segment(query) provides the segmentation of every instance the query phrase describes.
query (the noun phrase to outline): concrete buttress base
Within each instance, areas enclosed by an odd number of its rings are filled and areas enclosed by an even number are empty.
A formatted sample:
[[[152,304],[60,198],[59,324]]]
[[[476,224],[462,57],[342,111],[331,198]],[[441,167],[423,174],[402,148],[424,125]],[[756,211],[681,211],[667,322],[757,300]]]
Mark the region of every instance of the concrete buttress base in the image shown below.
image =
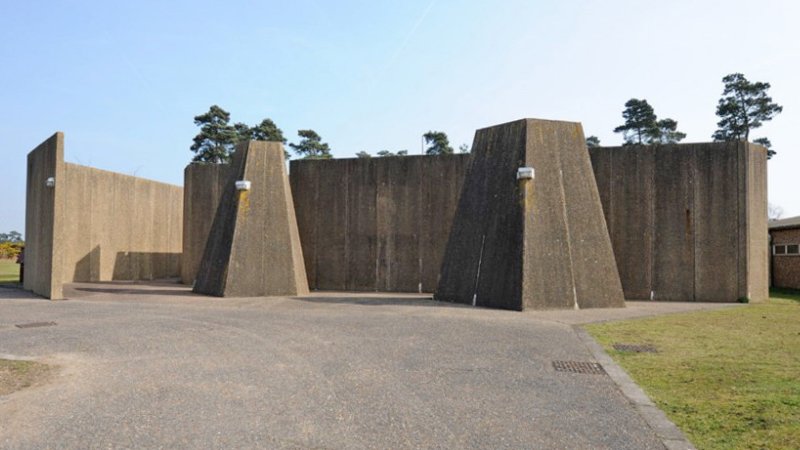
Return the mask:
[[[239,145],[234,155],[227,182],[223,189],[222,194],[200,264],[193,292],[210,295],[228,297],[241,297],[295,295],[308,293],[308,287],[293,203],[284,161],[284,149],[280,143],[251,141]],[[237,190],[236,181],[250,181],[250,190]]]

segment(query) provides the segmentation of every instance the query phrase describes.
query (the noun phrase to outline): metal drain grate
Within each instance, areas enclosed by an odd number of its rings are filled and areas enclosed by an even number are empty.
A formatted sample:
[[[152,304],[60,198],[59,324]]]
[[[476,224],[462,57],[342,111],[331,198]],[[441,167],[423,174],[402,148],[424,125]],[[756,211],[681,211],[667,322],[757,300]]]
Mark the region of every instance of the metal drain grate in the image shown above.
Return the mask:
[[[650,344],[624,344],[616,343],[612,345],[614,349],[621,352],[649,353],[659,353],[656,347]]]
[[[584,374],[604,374],[606,373],[602,366],[598,363],[594,362],[566,361],[552,361],[553,367],[556,371]]]
[[[25,328],[30,328],[43,327],[54,326],[58,323],[50,321],[52,322],[35,322],[20,324],[16,324],[15,326],[22,329]]]

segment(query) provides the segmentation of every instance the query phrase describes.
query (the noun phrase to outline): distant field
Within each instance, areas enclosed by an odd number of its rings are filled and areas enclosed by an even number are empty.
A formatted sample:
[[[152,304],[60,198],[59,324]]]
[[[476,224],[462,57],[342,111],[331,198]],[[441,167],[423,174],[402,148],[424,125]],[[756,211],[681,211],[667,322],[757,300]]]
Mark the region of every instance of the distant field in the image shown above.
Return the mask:
[[[800,326],[800,295],[796,292],[773,290],[771,302],[719,310],[669,315],[653,318],[589,325],[587,329],[609,353],[688,436],[698,449],[800,449]],[[657,347],[658,353],[634,353],[614,350],[614,343],[647,344]]]
[[[0,282],[19,282],[19,265],[12,260],[0,259]]]

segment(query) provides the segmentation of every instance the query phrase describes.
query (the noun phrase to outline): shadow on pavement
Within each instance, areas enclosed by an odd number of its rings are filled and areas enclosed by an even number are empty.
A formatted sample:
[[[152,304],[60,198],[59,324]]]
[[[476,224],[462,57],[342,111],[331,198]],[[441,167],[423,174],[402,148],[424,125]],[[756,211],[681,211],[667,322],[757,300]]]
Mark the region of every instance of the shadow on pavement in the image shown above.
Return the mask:
[[[298,300],[313,303],[336,304],[345,304],[369,306],[413,306],[428,307],[451,308],[468,308],[468,305],[437,301],[433,300],[432,297],[409,297],[371,296],[365,296],[362,294],[355,294],[352,296],[345,296],[338,294],[329,296],[324,295],[318,296],[312,296],[292,297]]]

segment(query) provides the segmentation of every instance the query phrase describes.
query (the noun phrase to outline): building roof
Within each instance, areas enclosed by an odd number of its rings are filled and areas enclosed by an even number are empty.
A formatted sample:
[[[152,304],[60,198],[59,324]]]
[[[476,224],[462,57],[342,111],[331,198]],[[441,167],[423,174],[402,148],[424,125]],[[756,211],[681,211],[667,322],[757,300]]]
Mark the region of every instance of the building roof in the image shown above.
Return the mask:
[[[800,215],[795,217],[785,218],[786,219],[771,220],[767,223],[770,230],[776,229],[793,228],[800,228]]]

